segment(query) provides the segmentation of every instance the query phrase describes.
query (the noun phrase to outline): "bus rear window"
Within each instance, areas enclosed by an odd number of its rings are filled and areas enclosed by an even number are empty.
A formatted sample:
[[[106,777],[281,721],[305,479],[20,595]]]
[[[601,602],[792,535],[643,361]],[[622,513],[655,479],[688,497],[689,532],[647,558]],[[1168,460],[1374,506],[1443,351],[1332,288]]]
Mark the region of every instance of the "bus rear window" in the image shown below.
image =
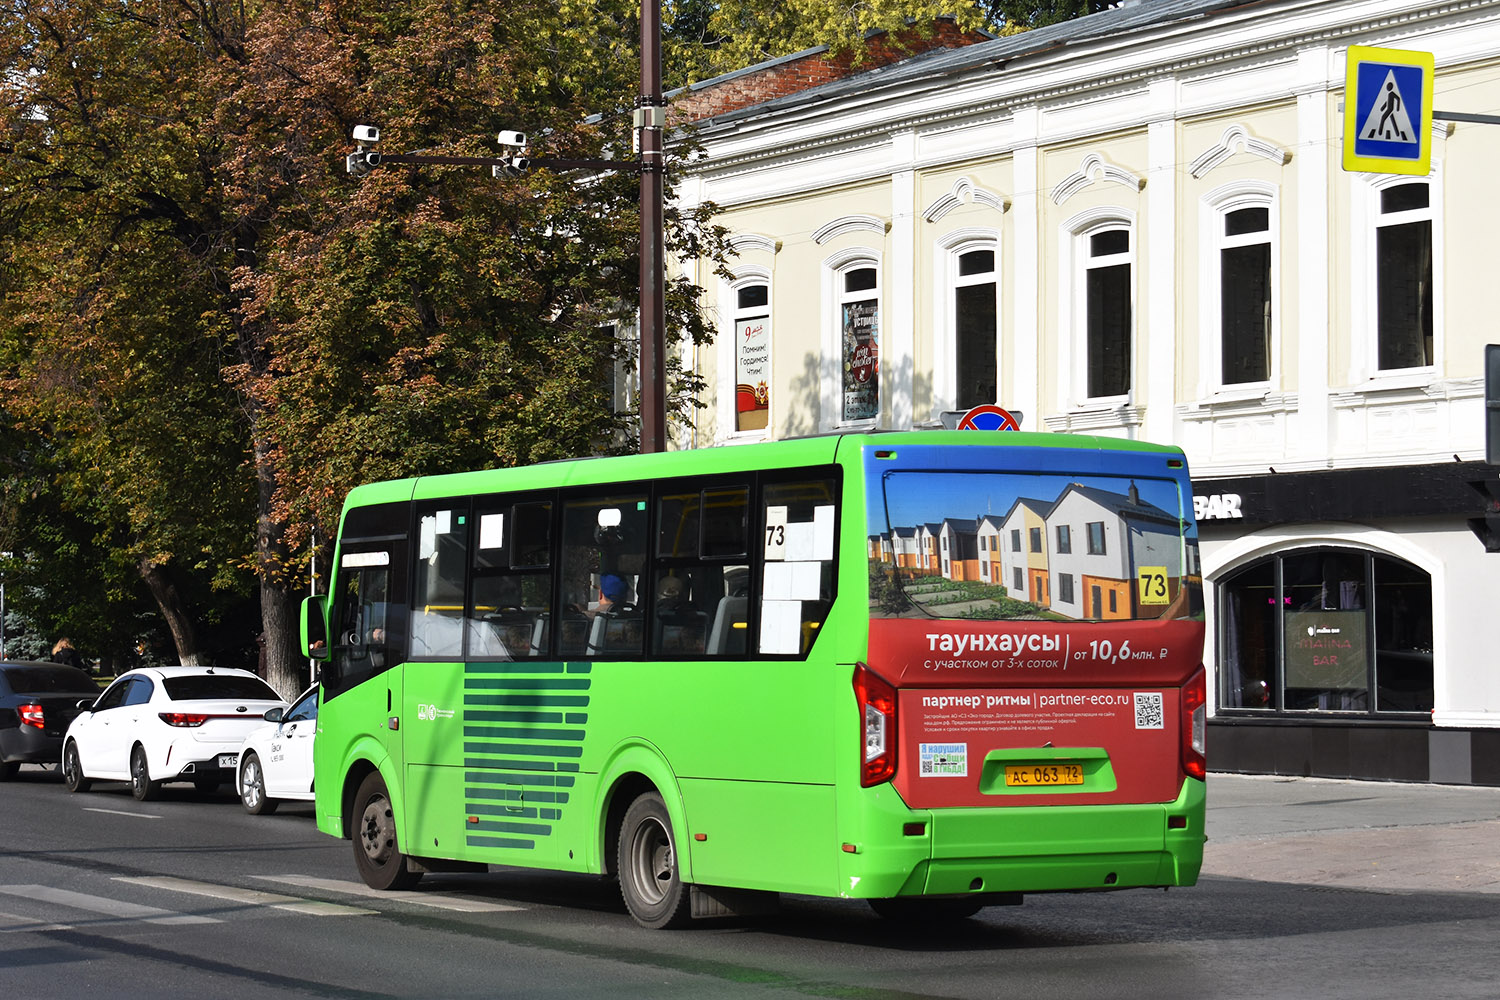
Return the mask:
[[[880,477],[880,495],[870,496],[871,617],[1074,620],[1091,621],[1194,617],[1202,611],[1196,533],[1177,483],[1168,479],[975,471],[892,470]]]

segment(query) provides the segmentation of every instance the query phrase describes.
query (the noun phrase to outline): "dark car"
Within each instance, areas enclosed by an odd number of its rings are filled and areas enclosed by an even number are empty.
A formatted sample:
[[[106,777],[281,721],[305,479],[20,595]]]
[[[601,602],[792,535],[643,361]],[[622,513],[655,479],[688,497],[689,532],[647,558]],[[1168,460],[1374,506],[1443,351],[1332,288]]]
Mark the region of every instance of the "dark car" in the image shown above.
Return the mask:
[[[48,662],[0,661],[0,781],[13,779],[22,763],[55,765],[60,761],[63,738],[71,721],[83,710],[78,707],[80,700],[97,698],[100,689],[90,676],[79,668]]]

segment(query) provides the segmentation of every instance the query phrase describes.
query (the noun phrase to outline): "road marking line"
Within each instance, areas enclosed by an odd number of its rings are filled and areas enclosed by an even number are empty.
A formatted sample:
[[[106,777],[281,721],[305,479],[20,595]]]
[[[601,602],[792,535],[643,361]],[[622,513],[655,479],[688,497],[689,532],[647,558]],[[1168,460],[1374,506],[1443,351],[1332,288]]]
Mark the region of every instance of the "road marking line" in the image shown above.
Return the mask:
[[[171,911],[108,898],[38,885],[0,885],[0,893],[47,902],[125,919],[136,919],[156,924],[175,925],[214,923],[223,922],[215,918],[181,914]]]
[[[454,896],[442,895],[434,892],[400,891],[381,891],[356,882],[289,874],[278,876],[253,876],[258,879],[376,899],[405,901],[447,910],[463,912],[517,912],[525,908]]]
[[[70,925],[54,923],[38,922],[38,919],[0,911],[0,933],[24,933],[48,931],[71,930],[75,929]]]
[[[172,877],[115,877],[115,881],[210,897],[244,904],[269,907],[316,916],[376,915],[379,911],[354,907],[323,901],[311,900],[231,886],[200,882]]]
[[[152,814],[145,814],[134,812],[94,807],[84,807],[84,811],[88,811],[144,819],[159,819],[163,816]]]

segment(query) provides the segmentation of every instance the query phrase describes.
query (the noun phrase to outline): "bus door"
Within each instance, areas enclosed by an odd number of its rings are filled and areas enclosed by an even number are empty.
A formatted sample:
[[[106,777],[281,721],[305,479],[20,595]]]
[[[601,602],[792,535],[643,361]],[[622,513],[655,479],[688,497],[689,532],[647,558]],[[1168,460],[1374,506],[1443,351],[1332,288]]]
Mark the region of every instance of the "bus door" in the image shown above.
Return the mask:
[[[338,566],[330,595],[330,654],[321,674],[323,703],[339,700],[341,717],[362,720],[362,724],[344,729],[345,741],[335,744],[327,737],[315,741],[314,754],[317,772],[331,779],[343,774],[353,755],[382,756],[399,764],[402,749],[399,727],[401,696],[401,662],[405,654],[405,531],[398,537],[363,538],[346,534],[341,544]],[[408,505],[397,503],[401,518],[403,529]],[[368,740],[374,740],[383,752],[369,752]],[[350,513],[349,522],[358,525],[360,509]]]
[[[418,503],[415,513],[412,585],[409,606],[409,654],[402,670],[400,726],[406,770],[404,816],[412,852],[462,856],[464,832],[463,771],[465,752],[464,725],[464,641],[468,552],[470,545],[470,502],[466,499]]]

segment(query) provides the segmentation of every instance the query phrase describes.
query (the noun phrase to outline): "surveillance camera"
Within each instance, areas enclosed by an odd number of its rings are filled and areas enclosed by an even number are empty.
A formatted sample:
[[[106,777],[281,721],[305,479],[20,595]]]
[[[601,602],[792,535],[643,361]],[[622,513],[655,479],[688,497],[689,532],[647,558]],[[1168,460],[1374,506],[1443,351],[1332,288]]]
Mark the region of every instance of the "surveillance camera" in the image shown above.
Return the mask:
[[[365,145],[371,145],[379,143],[380,139],[380,131],[378,127],[366,125],[356,125],[353,130],[353,137],[356,142]]]
[[[498,132],[498,143],[503,146],[512,147],[525,147],[527,144],[527,137],[525,133],[520,131],[506,130]]]

